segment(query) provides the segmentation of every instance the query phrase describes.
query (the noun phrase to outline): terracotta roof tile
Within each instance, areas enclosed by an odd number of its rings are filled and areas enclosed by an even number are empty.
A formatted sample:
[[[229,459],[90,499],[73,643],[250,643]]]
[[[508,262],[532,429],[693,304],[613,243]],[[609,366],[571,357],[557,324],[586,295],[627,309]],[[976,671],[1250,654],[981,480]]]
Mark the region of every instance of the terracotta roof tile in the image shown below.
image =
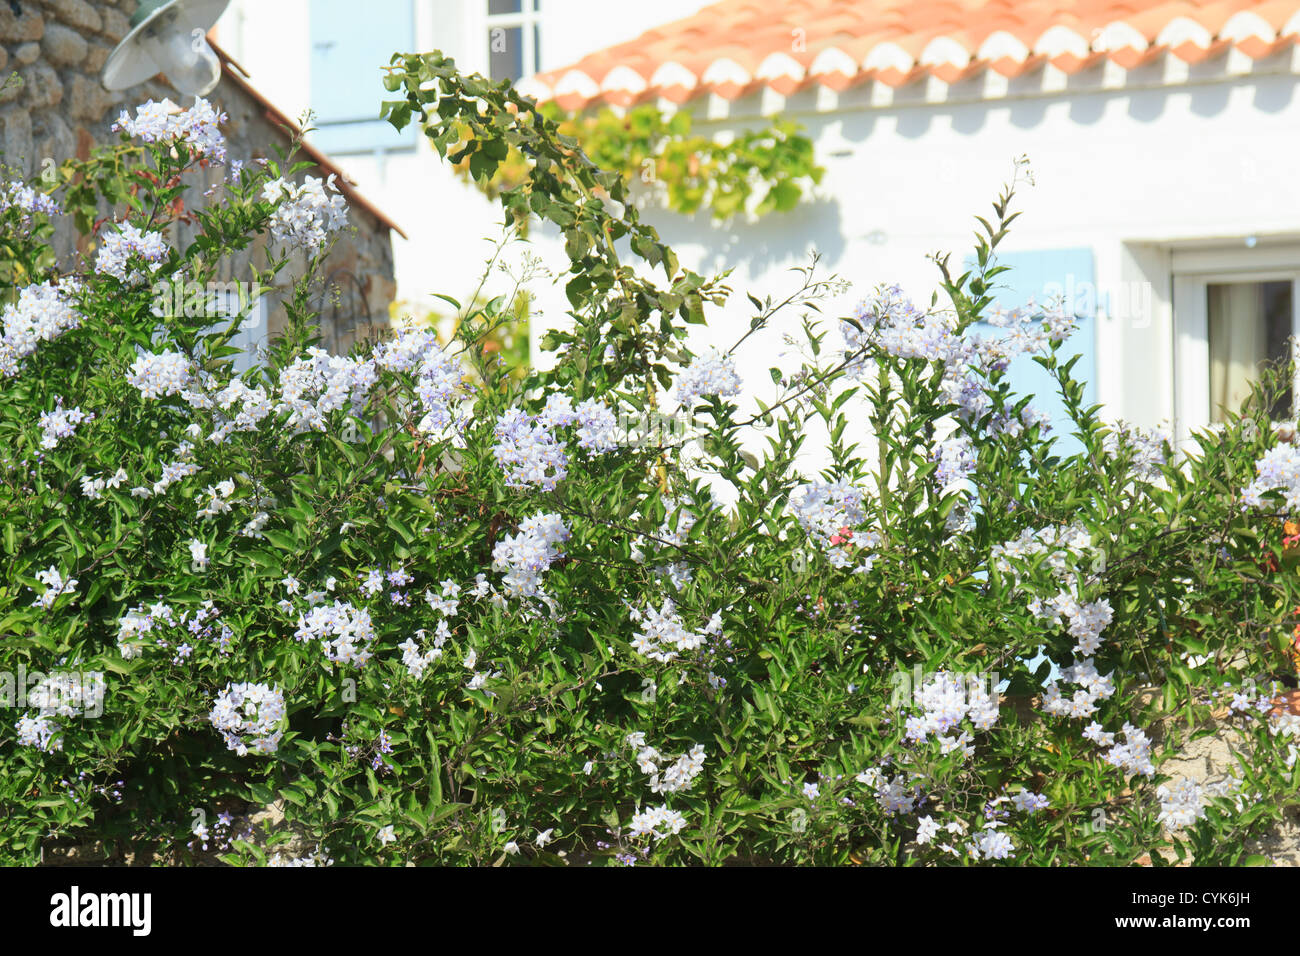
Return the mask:
[[[1168,55],[1192,64],[1236,50],[1255,60],[1272,56],[1300,40],[1300,0],[721,0],[684,19],[657,27],[635,39],[594,53],[568,67],[540,74],[520,86],[527,92],[573,110],[606,103],[624,106],[661,97],[679,103],[709,93],[732,101],[767,87],[785,96],[812,85],[840,91],[869,80],[897,88],[931,76],[950,84],[990,69],[1010,79],[1049,65],[1072,74],[1109,60],[1128,70],[1143,66]]]

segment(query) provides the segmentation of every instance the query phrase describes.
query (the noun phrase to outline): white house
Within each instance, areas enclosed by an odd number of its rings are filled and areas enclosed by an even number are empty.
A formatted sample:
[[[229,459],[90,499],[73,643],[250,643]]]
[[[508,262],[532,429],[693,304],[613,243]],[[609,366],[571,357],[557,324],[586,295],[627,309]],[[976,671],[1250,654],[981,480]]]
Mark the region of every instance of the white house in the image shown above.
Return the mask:
[[[381,69],[395,53],[439,49],[455,58],[459,67],[497,79],[514,79],[569,62],[602,47],[631,38],[661,21],[696,12],[704,0],[662,0],[654,5],[597,3],[590,0],[371,0],[366,5],[347,0],[233,0],[213,32],[222,49],[249,73],[253,82],[292,117],[312,108],[318,130],[312,140],[356,181],[379,207],[399,213],[407,239],[395,237],[394,252],[400,298],[421,306],[443,306],[431,296],[438,292],[465,299],[474,289],[491,249],[487,240],[501,237],[499,206],[462,182],[412,127],[400,135],[378,117],[381,101],[395,97],[383,89]],[[220,87],[211,97],[220,101]]]
[[[714,271],[733,266],[732,286],[761,294],[790,289],[788,270],[816,246],[827,269],[854,281],[853,301],[881,282],[894,282],[926,302],[939,276],[927,253],[950,252],[958,264],[969,251],[973,215],[984,214],[1020,155],[1028,156],[1035,185],[1021,187],[1016,206],[1024,212],[1002,247],[1009,273],[1003,306],[1064,293],[1082,322],[1072,341],[1091,394],[1113,416],[1144,426],[1172,423],[1180,439],[1234,407],[1259,362],[1282,355],[1289,335],[1300,330],[1300,191],[1294,167],[1300,152],[1300,0],[1055,0],[1015,5],[993,0],[725,0],[708,6],[675,0],[651,4],[518,0],[374,0],[362,15],[346,0],[236,1],[218,29],[221,42],[282,104],[332,103],[318,138],[384,207],[399,211],[413,239],[396,253],[400,288],[407,297],[454,289],[476,273],[486,248],[471,240],[494,233],[495,208],[443,170],[430,150],[365,120],[366,105],[383,97],[373,65],[401,46],[445,49],[467,67],[499,75],[529,74],[524,90],[572,109],[652,103],[696,112],[698,127],[722,135],[775,113],[804,124],[827,174],[811,199],[792,212],[724,226],[655,209],[645,213],[690,269]],[[730,345],[748,325],[750,306],[740,294],[701,331],[701,340]],[[559,288],[539,302],[545,322],[562,320],[564,305]],[[761,370],[780,346],[771,336],[745,362]],[[492,29],[510,30],[507,52],[493,55]],[[550,260],[558,251],[543,233],[533,245]]]

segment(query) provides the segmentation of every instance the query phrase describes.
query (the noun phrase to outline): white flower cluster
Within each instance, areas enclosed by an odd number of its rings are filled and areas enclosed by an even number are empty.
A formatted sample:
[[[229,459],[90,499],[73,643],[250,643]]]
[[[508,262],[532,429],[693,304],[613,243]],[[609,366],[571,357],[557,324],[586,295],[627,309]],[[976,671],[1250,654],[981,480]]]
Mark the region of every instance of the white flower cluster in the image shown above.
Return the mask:
[[[133,285],[146,281],[152,274],[157,272],[168,257],[169,248],[160,232],[143,232],[137,227],[129,223],[122,223],[119,229],[101,233],[101,244],[94,266],[95,272],[113,276],[124,284]],[[148,272],[143,271],[139,264],[141,260],[148,268]]]
[[[193,444],[187,441],[178,442],[175,460],[164,464],[161,477],[153,484],[152,488],[140,486],[131,489],[132,496],[146,498],[151,496],[164,494],[174,483],[197,473],[201,468],[192,460],[194,449]]]
[[[1029,403],[1022,408],[1019,417],[1014,417],[1004,412],[992,417],[984,430],[988,435],[1006,435],[1013,438],[1019,437],[1029,428],[1037,426],[1044,435],[1051,430],[1051,415]]]
[[[56,397],[56,407],[53,411],[41,413],[40,422],[42,433],[41,448],[48,450],[54,450],[62,439],[73,436],[78,425],[95,419],[94,413],[85,413],[79,408],[64,409],[62,397]]]
[[[1000,573],[1018,585],[1020,574],[1033,567],[1044,566],[1058,582],[1067,583],[1074,579],[1077,563],[1084,559],[1092,545],[1091,534],[1081,525],[1076,524],[1063,529],[1052,528],[1026,529],[1014,540],[992,547],[989,563]],[[1083,603],[1068,590],[1062,590],[1055,596],[1046,600],[1034,596],[1029,603],[1029,610],[1035,617],[1052,622],[1065,618],[1069,634],[1076,639],[1074,653],[1086,656],[1094,654],[1101,646],[1101,632],[1113,621],[1113,610],[1106,598]]]
[[[378,377],[374,361],[331,355],[323,349],[312,347],[307,350],[307,356],[296,360],[280,372],[280,400],[275,410],[290,414],[286,424],[291,428],[302,426],[319,431],[325,431],[325,416],[349,405],[355,408],[363,406]]]
[[[715,347],[695,358],[679,376],[675,385],[676,399],[684,409],[692,408],[701,398],[712,396],[727,398],[741,394],[742,382],[736,370],[734,359],[729,355],[721,353]]]
[[[1123,726],[1122,731],[1125,736],[1125,744],[1116,743],[1114,734],[1102,730],[1099,724],[1094,723],[1084,731],[1084,736],[1101,746],[1111,748],[1102,756],[1106,762],[1121,769],[1126,774],[1140,774],[1149,777],[1155,775],[1155,768],[1150,758],[1152,744],[1149,738],[1142,730],[1127,722]]]
[[[1113,620],[1113,611],[1108,601],[1104,599],[1082,604],[1068,592],[1062,591],[1054,598],[1045,602],[1037,598],[1031,600],[1030,611],[1037,617],[1055,622],[1063,616],[1068,621],[1068,633],[1077,640],[1073,652],[1086,656],[1094,654],[1101,644],[1101,632]]]
[[[29,229],[34,221],[33,217],[38,214],[52,217],[61,213],[58,203],[50,197],[19,181],[0,183],[0,216],[12,209],[21,210],[18,219],[18,229],[24,232]]]
[[[704,746],[697,744],[692,747],[688,753],[681,756],[661,774],[657,769],[651,774],[650,788],[653,793],[671,793],[689,790],[695,778],[702,772],[705,755]]]
[[[441,348],[433,332],[403,328],[395,338],[376,347],[372,357],[378,367],[394,372],[415,372],[417,377],[415,388],[425,413],[417,428],[423,434],[441,433],[456,422],[451,406],[463,385],[464,373],[458,361]]]
[[[866,521],[867,517],[863,504],[866,492],[843,479],[830,483],[816,481],[799,486],[791,495],[789,508],[802,528],[822,547],[830,547],[832,538],[839,536],[846,530],[851,535],[854,527]]]
[[[117,640],[118,649],[124,659],[135,659],[143,654],[143,636],[151,631],[158,619],[151,613],[145,612],[143,606],[136,606],[118,620],[119,629]]]
[[[27,694],[27,701],[46,716],[73,717],[83,715],[88,711],[92,714],[101,713],[106,687],[103,675],[99,673],[74,671],[49,674]]]
[[[619,427],[617,417],[612,409],[604,403],[596,399],[588,399],[579,404],[575,413],[578,426],[577,431],[579,446],[586,450],[600,453],[612,451],[618,447]]]
[[[942,493],[946,494],[959,489],[976,469],[978,463],[976,450],[970,438],[963,435],[956,435],[938,444],[930,459],[938,464],[933,477]]]
[[[659,766],[666,758],[653,747],[646,745],[643,731],[627,734],[625,740],[628,745],[637,750],[637,763],[642,771],[650,776],[650,790],[655,793],[669,793],[682,792],[690,789],[695,779],[702,771],[706,753],[702,744],[695,744],[687,753],[680,756],[665,771]]]
[[[709,637],[714,637],[721,633],[721,613],[715,613],[700,634],[687,630],[678,615],[673,600],[665,598],[661,610],[655,611],[652,607],[644,612],[635,608],[629,608],[629,615],[632,621],[640,624],[641,630],[631,643],[634,651],[652,660],[666,662],[673,660],[679,653],[697,650],[705,644]]]
[[[468,690],[480,690],[484,688],[487,680],[501,677],[500,671],[477,671],[478,655],[476,650],[471,648],[462,661],[464,668],[472,672],[472,676],[466,684]],[[496,696],[492,691],[485,691],[486,695],[490,697]]]
[[[319,845],[315,850],[305,855],[294,857],[286,857],[277,851],[266,863],[266,867],[321,867],[330,866],[335,862]]]
[[[841,321],[841,333],[845,343],[845,359],[850,361],[849,372],[856,377],[865,377],[873,372],[870,364],[861,353],[872,338],[889,354],[905,358],[919,357],[936,360],[947,359],[956,325],[950,315],[928,314],[916,308],[897,285],[880,288],[870,300],[862,302],[855,311],[852,321]]]
[[[534,485],[546,491],[553,490],[561,479],[566,478],[568,461],[564,445],[548,425],[517,408],[506,410],[495,425],[496,443],[493,448],[494,457],[506,473],[506,485],[512,488],[522,488]]]
[[[235,484],[231,479],[226,479],[213,486],[209,485],[205,491],[209,501],[197,512],[197,517],[202,520],[231,512],[231,506],[228,500],[235,490]]]
[[[365,664],[372,656],[371,644],[377,635],[369,611],[355,608],[351,603],[336,600],[332,605],[320,605],[299,618],[295,637],[300,643],[318,639],[322,644],[327,659],[334,662],[351,663],[359,667]]]
[[[443,656],[443,647],[448,635],[447,621],[443,620],[438,622],[438,627],[434,641],[435,646],[427,651],[422,651],[414,637],[410,637],[398,647],[403,653],[402,661],[412,678],[419,681],[428,667]],[[423,629],[416,631],[416,636],[423,640],[427,632]]]
[[[79,581],[74,578],[64,579],[55,566],[51,565],[48,570],[37,572],[36,578],[48,588],[32,605],[47,610],[51,607],[60,595],[73,592]]]
[[[136,357],[126,381],[139,390],[143,398],[150,399],[179,394],[190,382],[192,375],[192,364],[189,358],[180,352],[167,352],[159,354],[147,353]]]
[[[371,356],[379,367],[394,373],[409,373],[423,366],[429,356],[441,350],[437,335],[433,331],[402,326],[392,338],[376,344]]]
[[[263,531],[270,518],[269,513],[263,510],[258,510],[239,532],[241,536],[257,539],[261,539],[265,538]]]
[[[459,585],[451,580],[444,580],[441,584],[441,593],[437,595],[430,589],[426,589],[424,597],[430,608],[447,617],[454,617],[458,612],[460,601],[458,596],[461,590]],[[439,626],[445,626],[445,621],[440,621]]]
[[[1271,737],[1280,735],[1285,739],[1300,736],[1300,716],[1286,710],[1270,716],[1267,726]],[[1294,757],[1287,763],[1290,767],[1294,762]]]
[[[1022,309],[991,314],[986,323],[1003,331],[998,336],[958,335],[954,315],[927,313],[917,308],[896,285],[883,288],[856,309],[853,322],[843,320],[841,328],[849,374],[861,380],[874,373],[873,364],[862,353],[873,337],[883,351],[904,359],[916,358],[945,365],[941,386],[948,401],[957,406],[959,418],[972,423],[981,420],[993,405],[987,393],[987,374],[1006,370],[1018,354],[1048,351],[1051,342],[1064,340],[1073,330],[1076,321],[1057,308],[1042,309],[1031,303]],[[1048,422],[1039,412],[1028,412],[1017,422],[1005,419],[988,423],[989,432],[1017,434],[1025,427]]]
[[[1287,508],[1292,511],[1300,510],[1300,450],[1289,444],[1283,444],[1269,450],[1256,463],[1257,479],[1242,491],[1242,502],[1246,507],[1263,507],[1262,495],[1273,490],[1281,490]]]
[[[124,469],[120,468],[114,474],[108,477],[98,477],[88,474],[79,479],[83,495],[87,498],[93,500],[102,500],[104,490],[108,488],[117,489],[127,480],[128,476]]]
[[[968,845],[968,850],[972,856],[986,860],[993,859],[1005,859],[1013,853],[1015,847],[1008,835],[990,826],[980,832]]]
[[[1285,710],[1279,713],[1270,714],[1267,724],[1268,733],[1272,736],[1282,735],[1283,739],[1288,741],[1300,735],[1300,716]],[[1285,766],[1289,769],[1293,769],[1300,756],[1300,750],[1295,743],[1288,742],[1288,752],[1285,758]]]
[[[634,814],[630,822],[629,836],[635,838],[648,835],[660,841],[669,835],[678,834],[686,825],[686,820],[680,812],[669,809],[665,804],[655,808],[648,808]]]
[[[111,129],[123,132],[146,143],[180,142],[188,145],[195,154],[218,164],[224,163],[226,156],[226,144],[218,126],[227,120],[227,115],[217,110],[205,99],[197,97],[191,109],[183,110],[169,99],[158,102],[151,100],[136,107],[136,115],[133,119],[126,110],[122,111]]]
[[[568,457],[565,439],[557,433],[557,429],[578,425],[579,446],[599,454],[617,449],[617,419],[607,406],[595,399],[584,400],[575,411],[568,396],[553,394],[542,411],[533,417],[518,408],[510,408],[499,418],[495,428],[494,456],[505,471],[508,487],[519,488],[535,485],[549,492],[567,475]]]
[[[1031,815],[1039,810],[1048,808],[1050,801],[1046,796],[1027,790],[1023,790],[1010,797],[1011,801],[1017,810]]]
[[[260,386],[250,387],[241,379],[236,377],[213,395],[212,399],[221,412],[215,417],[221,422],[207,438],[211,443],[222,444],[231,433],[257,430],[257,425],[273,411],[272,406],[265,390]],[[229,417],[236,405],[240,405],[233,417]]]
[[[1109,675],[1100,675],[1096,669],[1094,660],[1090,657],[1082,661],[1077,661],[1061,671],[1061,679],[1069,683],[1079,684],[1080,688],[1069,698],[1062,697],[1056,679],[1046,686],[1041,703],[1042,708],[1046,713],[1073,718],[1090,717],[1098,711],[1098,700],[1107,699],[1115,693],[1115,687]]]
[[[314,256],[321,250],[331,234],[347,226],[347,203],[343,196],[338,193],[334,184],[335,177],[333,173],[326,182],[309,175],[301,185],[295,186],[280,178],[269,183],[263,188],[262,200],[280,203],[270,218],[271,235],[275,242],[302,248],[308,256]],[[326,185],[333,194],[327,194]]]
[[[1047,527],[1039,529],[1026,529],[1016,538],[1003,544],[995,545],[991,550],[991,563],[1000,574],[1015,579],[1023,568],[1038,564],[1037,559],[1042,558],[1043,563],[1058,580],[1067,580],[1071,574],[1072,561],[1082,560],[1092,545],[1091,534],[1080,523],[1065,528]]]
[[[908,814],[916,810],[922,798],[922,791],[919,784],[909,782],[903,773],[888,777],[878,768],[871,768],[856,775],[855,779],[860,783],[872,788],[877,803],[887,815]]]
[[[942,736],[958,726],[962,720],[969,719],[975,730],[989,730],[998,720],[998,694],[996,689],[986,686],[988,682],[947,672],[941,672],[928,682],[916,688],[913,693],[913,704],[923,713],[906,718],[906,733],[909,740],[922,741],[935,734],[947,752],[959,748],[967,748],[970,737],[965,733],[955,739]]]
[[[282,724],[286,715],[285,702],[280,690],[261,683],[245,683],[229,684],[219,693],[209,716],[211,723],[223,736],[228,748],[243,757],[251,750],[258,753],[267,754],[276,752],[283,733]]]
[[[23,746],[36,748],[45,752],[52,752],[62,750],[61,726],[47,715],[39,715],[35,717],[24,716],[17,721],[18,743]]]
[[[509,597],[536,597],[540,591],[540,574],[562,555],[558,546],[569,539],[570,533],[558,514],[539,514],[521,521],[518,533],[496,543],[493,552],[493,570],[506,572],[502,583]]]
[[[1159,429],[1145,429],[1120,422],[1105,435],[1103,447],[1107,454],[1114,457],[1124,452],[1131,456],[1130,475],[1137,481],[1152,482],[1160,478],[1160,469],[1166,462],[1165,445],[1170,442],[1169,434]]]
[[[1172,832],[1194,824],[1198,819],[1204,819],[1206,815],[1205,794],[1198,780],[1185,778],[1172,786],[1162,784],[1155,793],[1160,803],[1159,822]]]
[[[69,330],[79,327],[81,317],[73,307],[69,297],[80,289],[75,283],[65,282],[60,288],[46,282],[22,287],[15,302],[5,306],[0,317],[3,323],[3,333],[0,337],[0,377],[11,377],[17,374],[21,362],[35,351],[40,342],[53,340]]]

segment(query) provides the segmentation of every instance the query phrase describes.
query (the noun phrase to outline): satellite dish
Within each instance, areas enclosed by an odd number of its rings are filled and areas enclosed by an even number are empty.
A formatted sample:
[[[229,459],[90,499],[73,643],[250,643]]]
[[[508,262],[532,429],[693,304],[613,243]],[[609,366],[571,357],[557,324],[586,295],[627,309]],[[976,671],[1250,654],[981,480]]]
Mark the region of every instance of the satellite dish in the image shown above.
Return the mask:
[[[131,30],[110,55],[103,69],[101,82],[108,91],[121,91],[140,84],[161,72],[180,93],[202,97],[216,87],[221,75],[220,61],[204,37],[229,5],[229,0],[142,0],[131,20]]]

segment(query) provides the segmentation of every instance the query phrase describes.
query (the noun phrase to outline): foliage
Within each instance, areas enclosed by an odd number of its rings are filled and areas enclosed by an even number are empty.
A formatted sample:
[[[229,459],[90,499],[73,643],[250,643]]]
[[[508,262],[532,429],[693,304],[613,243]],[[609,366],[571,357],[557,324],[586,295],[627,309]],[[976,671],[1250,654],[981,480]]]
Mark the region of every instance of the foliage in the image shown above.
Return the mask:
[[[760,128],[743,130],[725,142],[693,132],[693,115],[684,109],[667,116],[652,103],[628,108],[622,115],[607,107],[593,112],[565,112],[551,102],[540,106],[539,113],[556,123],[560,135],[571,139],[602,169],[619,172],[632,187],[632,193],[639,201],[659,201],[671,210],[688,215],[707,210],[717,222],[747,213],[755,217],[795,209],[809,186],[820,182],[825,170],[815,162],[812,143],[793,120],[775,119]],[[524,154],[511,148],[491,178],[472,176],[467,157],[454,165],[457,172],[474,182],[490,199],[521,184],[529,175],[530,165]],[[462,148],[473,133],[467,126],[460,129]]]
[[[526,289],[516,288],[511,295],[504,296],[500,302],[487,302],[477,292],[467,305],[450,314],[434,308],[423,308],[412,302],[401,300],[393,302],[388,309],[393,326],[434,330],[441,340],[455,339],[466,316],[482,314],[489,308],[499,316],[497,322],[482,335],[481,346],[485,352],[496,353],[512,378],[520,381],[526,376],[530,358],[530,313],[531,295]]]
[[[957,276],[940,260],[946,304],[919,310],[886,289],[851,316],[826,322],[818,312],[832,286],[810,270],[786,301],[752,299],[754,332],[798,311],[807,354],[795,366],[771,369],[772,393],[749,415],[734,401],[748,333],[728,353],[690,354],[685,334],[728,289],[684,269],[630,204],[622,175],[600,168],[526,99],[457,70],[437,53],[395,58],[386,113],[398,127],[418,120],[439,151],[487,182],[514,149],[529,160],[529,176],[499,193],[509,222],[537,215],[565,231],[573,329],[548,335],[557,366],[515,379],[488,345],[510,309],[503,298],[457,310],[457,337],[444,348],[413,331],[347,358],[312,351],[311,287],[324,247],[296,281],[288,330],[261,368],[233,377],[229,327],[153,311],[152,281],[213,279],[226,256],[286,226],[291,157],[229,176],[190,247],[127,262],[150,281],[43,266],[46,232],[2,213],[25,269],[8,287],[7,335],[38,282],[51,280],[79,318],[36,344],[0,393],[0,673],[103,672],[108,685],[98,717],[83,699],[45,716],[30,703],[0,725],[0,860],[34,862],[44,839],[106,839],[185,852],[211,836],[193,821],[275,802],[323,855],[345,863],[1025,863],[1244,862],[1243,840],[1294,803],[1297,718],[1270,717],[1300,598],[1287,501],[1248,490],[1263,455],[1289,455],[1268,421],[1263,393],[1199,452],[1174,460],[1167,445],[1104,423],[1057,352],[1069,319],[1051,310],[1022,314],[1009,326],[1057,381],[1084,450],[1064,459],[1004,374],[1007,343],[973,338],[1001,271],[994,252],[1014,217],[1010,189],[977,233],[977,268]],[[69,167],[69,184],[104,183],[125,220],[148,231],[167,227],[199,156],[182,142],[105,149]],[[1214,718],[1240,732],[1241,778],[1215,790],[1163,792],[1159,764]],[[1063,715],[1045,681],[1053,664],[1078,678],[1086,656],[1099,676],[1060,690],[1086,717]],[[827,469],[810,478],[794,464],[816,421],[829,432]],[[227,862],[264,862],[276,849],[231,836]],[[260,285],[287,267],[280,241],[251,278]],[[652,412],[676,415],[671,437],[645,426]],[[938,675],[988,676],[955,692]]]

